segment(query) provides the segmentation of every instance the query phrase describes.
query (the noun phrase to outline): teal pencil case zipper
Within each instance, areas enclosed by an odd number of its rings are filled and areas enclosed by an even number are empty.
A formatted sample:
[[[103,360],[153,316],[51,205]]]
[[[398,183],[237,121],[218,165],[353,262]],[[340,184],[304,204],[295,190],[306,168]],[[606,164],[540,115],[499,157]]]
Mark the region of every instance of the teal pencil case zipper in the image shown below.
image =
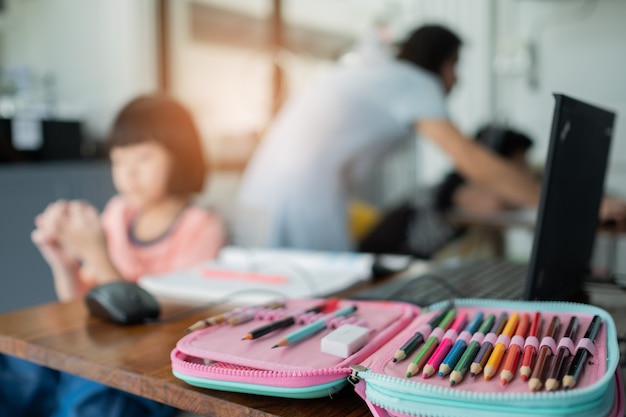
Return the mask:
[[[328,313],[303,314],[299,312],[321,303],[321,299],[293,299],[287,301],[286,308],[280,311],[262,309],[255,314],[255,319],[242,325],[233,326],[223,324],[194,332],[183,337],[170,354],[174,376],[192,385],[206,388],[292,398],[314,398],[330,396],[349,384],[347,378],[351,373],[351,365],[358,363],[373,354],[414,319],[419,313],[419,308],[409,304],[392,302],[359,301],[341,300],[337,306],[339,309],[353,305],[357,307],[356,314],[331,320],[326,329],[291,346],[272,348],[276,341],[298,328],[316,321]],[[363,347],[347,357],[342,357],[321,353],[319,339],[345,324],[360,325],[368,330],[368,341]],[[276,331],[254,340],[242,340],[243,336],[255,328],[294,314],[297,322],[291,327]]]
[[[448,379],[435,376],[425,379],[420,376],[406,377],[407,361],[395,362],[388,360],[394,355],[394,351],[409,337],[415,326],[400,333],[375,355],[353,368],[351,380],[357,391],[367,402],[374,416],[448,416],[452,417],[485,416],[574,416],[579,417],[622,416],[624,411],[624,388],[618,364],[619,352],[614,321],[606,311],[589,305],[559,302],[522,302],[494,300],[464,299],[454,301],[458,310],[474,314],[479,311],[487,313],[514,312],[531,314],[538,311],[546,321],[555,315],[559,316],[564,327],[568,319],[575,315],[580,319],[580,329],[587,327],[593,316],[598,315],[602,318],[603,324],[594,344],[595,354],[587,364],[584,373],[573,389],[532,392],[518,374],[507,385],[501,385],[499,376],[485,382],[483,375],[468,376],[460,383],[451,387]],[[441,308],[444,304],[431,305],[432,311]]]
[[[292,346],[272,348],[276,341],[288,334],[294,328],[281,330],[254,340],[240,340],[247,332],[271,321],[303,310],[321,301],[313,299],[288,300],[285,311],[260,311],[253,321],[240,326],[220,325],[194,332],[183,337],[171,354],[173,372],[176,377],[192,385],[206,388],[291,398],[313,398],[330,396],[350,383],[366,402],[374,415],[383,416],[534,416],[622,416],[624,404],[624,389],[618,368],[619,356],[614,322],[610,315],[602,309],[583,304],[552,302],[518,302],[470,299],[454,300],[456,313],[466,312],[469,318],[480,312],[485,315],[503,313],[541,313],[545,322],[556,314],[564,325],[573,314],[580,319],[579,340],[594,315],[599,315],[603,322],[594,344],[594,354],[573,389],[531,392],[518,374],[504,387],[497,378],[485,382],[481,375],[473,378],[467,377],[460,383],[451,388],[448,379],[435,375],[427,379],[418,374],[407,379],[406,370],[413,352],[407,359],[394,362],[392,358],[399,347],[418,330],[425,332],[426,338],[435,331],[424,326],[446,303],[434,305],[426,311],[409,304],[397,302],[342,300],[338,308],[354,305],[358,308],[354,315],[336,320],[323,331]],[[369,329],[369,339],[365,345],[346,357],[338,357],[320,351],[320,340],[334,330],[350,323]],[[320,314],[300,315],[294,326],[298,327],[319,319]]]

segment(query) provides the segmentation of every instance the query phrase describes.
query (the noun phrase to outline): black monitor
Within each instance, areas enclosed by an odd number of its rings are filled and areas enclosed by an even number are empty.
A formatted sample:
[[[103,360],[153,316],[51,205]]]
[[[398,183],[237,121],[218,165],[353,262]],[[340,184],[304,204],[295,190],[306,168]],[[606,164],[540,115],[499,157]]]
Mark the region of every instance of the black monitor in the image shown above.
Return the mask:
[[[582,289],[583,281],[590,276],[594,242],[598,226],[598,217],[611,142],[615,114],[611,112],[560,94],[555,94],[555,106],[548,152],[546,161],[532,251],[526,279],[525,298],[533,300],[574,300]]]

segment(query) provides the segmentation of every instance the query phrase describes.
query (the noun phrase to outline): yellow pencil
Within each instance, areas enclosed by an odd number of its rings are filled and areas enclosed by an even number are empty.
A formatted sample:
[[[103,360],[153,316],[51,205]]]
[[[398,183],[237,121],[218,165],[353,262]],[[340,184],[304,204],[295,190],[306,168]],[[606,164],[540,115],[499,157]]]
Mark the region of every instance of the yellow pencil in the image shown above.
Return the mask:
[[[492,353],[491,354],[483,371],[485,380],[489,380],[492,376],[496,374],[508,346],[501,342],[497,342]],[[501,335],[505,335],[510,339],[513,335],[519,322],[519,314],[515,311],[510,317]]]

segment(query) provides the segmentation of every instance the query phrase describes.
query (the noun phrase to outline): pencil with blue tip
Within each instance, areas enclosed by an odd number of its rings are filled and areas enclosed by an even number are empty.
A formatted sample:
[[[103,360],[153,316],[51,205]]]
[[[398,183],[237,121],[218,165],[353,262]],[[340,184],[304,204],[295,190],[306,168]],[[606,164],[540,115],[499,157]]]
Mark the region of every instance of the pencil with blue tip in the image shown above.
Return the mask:
[[[357,309],[357,305],[352,305],[347,307],[342,308],[319,319],[314,322],[286,335],[279,340],[272,348],[283,347],[293,344],[310,337],[328,327],[329,321],[335,318],[349,315],[355,312]]]
[[[441,377],[448,375],[456,364],[465,350],[473,334],[477,331],[483,320],[484,315],[482,312],[478,312],[458,337],[454,344],[439,366],[438,375]]]
[[[467,323],[467,312],[463,311],[457,317],[440,342],[438,346],[426,363],[423,369],[422,377],[425,379],[433,375],[449,351],[456,340],[459,333]]]
[[[450,374],[450,385],[453,386],[461,381],[469,371],[472,362],[476,356],[481,346],[483,339],[493,326],[496,318],[494,313],[488,315],[481,325],[477,332],[474,333],[470,342],[459,360]]]

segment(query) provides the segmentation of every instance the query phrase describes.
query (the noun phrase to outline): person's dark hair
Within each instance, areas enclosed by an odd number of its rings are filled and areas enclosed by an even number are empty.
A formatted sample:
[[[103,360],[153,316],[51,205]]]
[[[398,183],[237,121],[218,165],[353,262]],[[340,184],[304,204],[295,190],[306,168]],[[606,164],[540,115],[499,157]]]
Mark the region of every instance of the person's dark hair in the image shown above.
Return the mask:
[[[444,62],[456,54],[462,43],[461,38],[445,27],[438,25],[425,25],[413,31],[411,35],[401,43],[397,59],[410,62],[438,75]]]
[[[204,156],[200,136],[189,111],[180,103],[165,94],[152,94],[138,97],[127,104],[117,115],[110,133],[108,143],[109,150],[115,147],[120,147],[152,141],[165,146],[172,158],[172,171],[169,184],[169,191],[178,195],[187,195],[202,191],[206,173],[210,170]]]
[[[487,147],[504,157],[510,157],[517,152],[522,151],[526,151],[533,146],[533,141],[525,134],[510,128],[492,124],[481,127],[476,134],[476,140]]]
[[[494,124],[487,124],[480,128],[475,135],[476,141],[505,158],[510,158],[517,152],[522,151],[526,151],[532,147],[533,141],[525,134],[505,126]],[[466,182],[465,178],[455,171],[447,174],[442,181],[438,184],[435,196],[435,206],[437,210],[444,211],[452,207],[452,198],[457,188]]]

